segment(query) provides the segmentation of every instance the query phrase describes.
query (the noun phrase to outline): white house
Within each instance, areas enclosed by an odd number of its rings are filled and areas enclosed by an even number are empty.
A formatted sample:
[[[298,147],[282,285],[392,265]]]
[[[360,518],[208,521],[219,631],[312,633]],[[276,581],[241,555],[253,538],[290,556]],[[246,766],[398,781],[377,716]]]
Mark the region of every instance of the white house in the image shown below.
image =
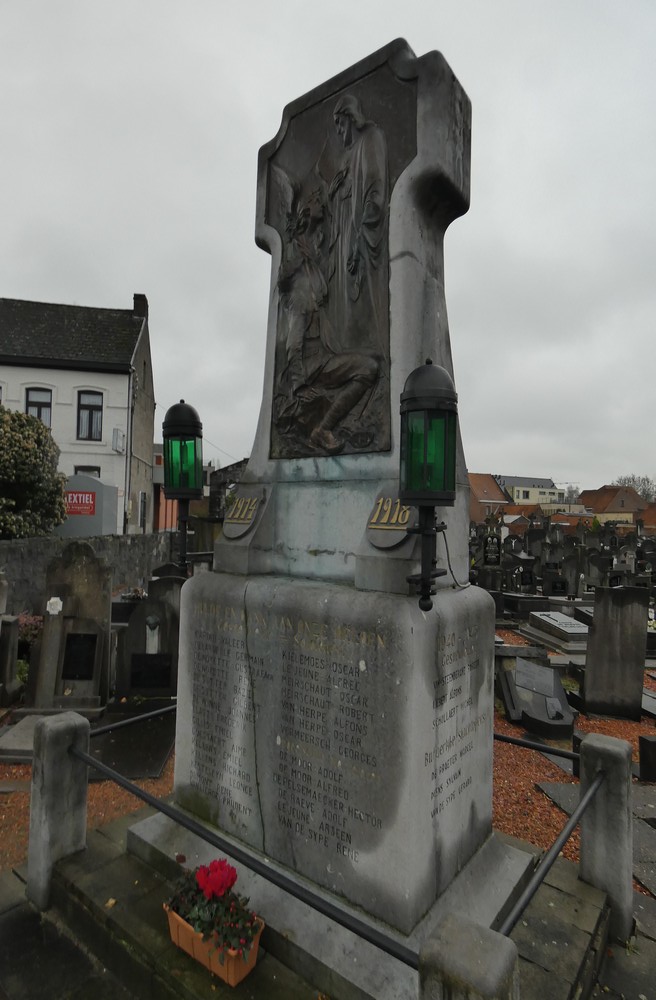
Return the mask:
[[[60,451],[59,470],[68,476],[77,474],[90,475],[118,489],[117,533],[134,533],[153,530],[152,462],[155,405],[148,325],[148,303],[145,295],[135,294],[133,309],[107,309],[0,299],[0,402],[7,408],[21,410],[38,417],[49,426]]]

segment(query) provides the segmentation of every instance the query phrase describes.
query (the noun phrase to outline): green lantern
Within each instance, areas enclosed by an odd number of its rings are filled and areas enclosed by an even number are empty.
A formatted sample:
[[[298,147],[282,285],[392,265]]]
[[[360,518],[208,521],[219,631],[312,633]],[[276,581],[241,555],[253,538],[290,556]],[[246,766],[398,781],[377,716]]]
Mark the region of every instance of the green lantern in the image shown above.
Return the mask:
[[[181,400],[167,411],[163,424],[164,466],[164,493],[168,499],[188,500],[203,497],[202,426],[198,413],[193,407]]]
[[[419,591],[419,608],[425,612],[431,610],[435,581],[447,572],[436,565],[436,535],[447,530],[444,522],[436,524],[435,507],[454,506],[456,493],[457,396],[452,379],[446,370],[427,359],[425,364],[411,372],[406,381],[400,400],[401,425],[399,498],[402,503],[418,508],[418,523],[407,530],[421,537],[421,572],[408,576],[407,581]]]
[[[402,503],[418,507],[454,506],[456,491],[457,396],[452,379],[446,370],[427,359],[426,363],[412,372],[407,378],[401,398],[400,485],[399,496]]]

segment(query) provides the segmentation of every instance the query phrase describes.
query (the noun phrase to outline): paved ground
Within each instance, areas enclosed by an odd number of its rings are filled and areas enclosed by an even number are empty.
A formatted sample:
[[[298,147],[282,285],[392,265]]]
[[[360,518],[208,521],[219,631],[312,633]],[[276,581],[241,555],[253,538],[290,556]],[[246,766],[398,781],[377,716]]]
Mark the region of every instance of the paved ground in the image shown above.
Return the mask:
[[[134,996],[123,987],[49,916],[41,916],[25,900],[23,883],[13,873],[3,873],[0,877],[0,1000],[38,1000],[45,996],[58,1000],[135,1000]],[[656,900],[637,894],[633,899],[638,932],[629,947],[613,946],[609,947],[594,996],[620,1000],[656,1000]],[[567,1000],[561,981],[556,975],[545,970],[533,990],[527,982],[526,1000]],[[233,997],[243,996],[253,1000],[271,1000],[270,985],[248,979],[241,987],[231,992]],[[556,924],[552,927],[544,923],[545,943],[556,946]],[[559,965],[565,963],[567,942],[561,939]],[[307,1000],[318,1000],[317,992],[308,987],[302,994]],[[220,997],[222,990],[212,987],[208,996]],[[544,898],[543,913],[548,915],[550,902]]]
[[[23,883],[12,873],[1,873],[0,878],[0,1000],[36,1000],[45,996],[55,1000],[128,1000],[135,1000],[122,986],[59,927],[52,920],[41,917],[25,899]]]
[[[613,945],[609,947],[598,985],[593,995],[596,997],[615,998],[619,1000],[656,1000],[656,900],[636,893],[634,897],[634,913],[637,929],[636,938],[626,947]]]

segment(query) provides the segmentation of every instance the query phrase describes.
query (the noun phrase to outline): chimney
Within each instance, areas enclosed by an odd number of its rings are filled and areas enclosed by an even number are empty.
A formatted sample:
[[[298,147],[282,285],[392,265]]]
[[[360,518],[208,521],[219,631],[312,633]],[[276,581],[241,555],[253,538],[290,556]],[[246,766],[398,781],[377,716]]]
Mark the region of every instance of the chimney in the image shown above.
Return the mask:
[[[138,317],[145,319],[148,319],[148,301],[146,295],[139,293],[134,293],[133,298],[133,314]]]

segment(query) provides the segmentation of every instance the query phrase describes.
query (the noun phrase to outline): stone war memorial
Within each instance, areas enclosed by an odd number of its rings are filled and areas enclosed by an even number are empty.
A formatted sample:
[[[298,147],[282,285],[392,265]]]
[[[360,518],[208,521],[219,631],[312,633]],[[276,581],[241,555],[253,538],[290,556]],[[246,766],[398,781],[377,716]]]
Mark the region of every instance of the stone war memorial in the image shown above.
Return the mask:
[[[500,867],[496,854],[477,862],[492,838],[492,757],[494,602],[487,592],[468,585],[468,487],[463,447],[457,438],[455,505],[437,510],[447,529],[437,537],[437,563],[446,573],[436,580],[432,611],[422,611],[408,577],[419,569],[421,538],[409,532],[418,514],[399,500],[399,399],[408,375],[428,358],[453,374],[444,285],[443,240],[446,227],[469,206],[470,101],[444,59],[437,51],[418,57],[399,39],[285,107],[278,134],[259,151],[256,241],[272,257],[263,400],[252,453],[215,550],[213,572],[196,575],[182,588],[174,800],[178,805],[244,848],[402,939],[415,942],[429,934],[441,902],[464,875],[482,897],[484,877]],[[417,994],[373,964],[365,974],[347,944],[316,912],[293,925],[296,901],[262,881],[247,883],[251,902],[266,919],[270,946],[293,948],[332,971],[336,995],[395,997]],[[132,838],[175,857],[185,836],[161,815],[133,827]],[[185,849],[188,865],[199,858]]]

